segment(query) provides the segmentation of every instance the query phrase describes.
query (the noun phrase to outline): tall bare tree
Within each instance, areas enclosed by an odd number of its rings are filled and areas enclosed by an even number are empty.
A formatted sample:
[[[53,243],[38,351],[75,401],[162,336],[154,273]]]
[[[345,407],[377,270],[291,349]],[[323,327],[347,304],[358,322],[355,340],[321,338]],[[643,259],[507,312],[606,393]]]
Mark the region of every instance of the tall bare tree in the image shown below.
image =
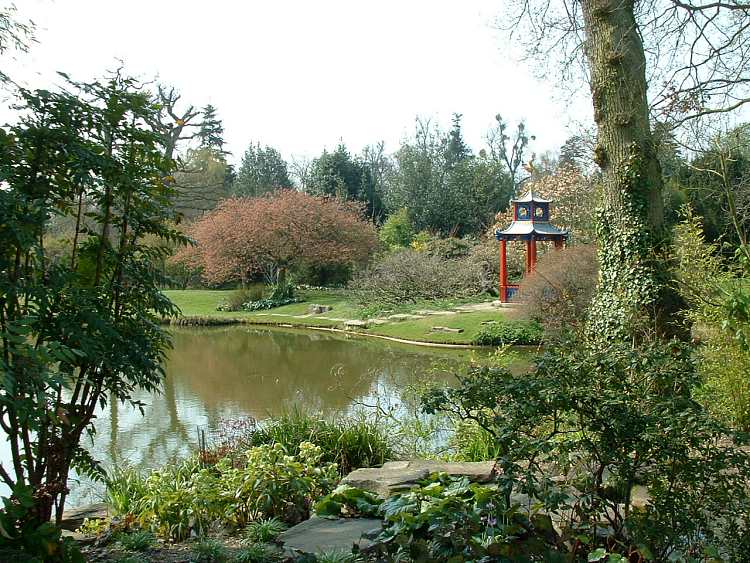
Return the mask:
[[[668,321],[677,304],[667,282],[667,267],[659,252],[667,241],[662,200],[662,177],[652,127],[655,119],[674,127],[684,127],[707,116],[734,111],[750,100],[750,32],[750,5],[736,0],[518,0],[510,22],[532,55],[539,55],[556,64],[567,78],[583,75],[588,80],[597,128],[595,160],[602,172],[603,199],[599,215],[598,241],[601,269],[600,282],[590,324],[591,334],[631,337],[647,326],[668,334],[673,328]]]
[[[215,207],[219,200],[226,196],[228,191],[227,180],[230,171],[223,148],[223,142],[219,143],[215,139],[207,145],[205,139],[208,128],[213,136],[220,135],[223,131],[215,115],[215,110],[212,105],[202,110],[192,105],[182,103],[180,94],[174,88],[160,85],[156,89],[161,108],[159,119],[155,126],[164,138],[165,156],[178,163],[174,175],[177,194],[175,205],[179,212],[188,218],[198,216]],[[195,145],[195,140],[200,141],[200,146],[190,146],[191,140]]]
[[[192,129],[201,126],[197,119],[202,113],[191,104],[179,110],[181,96],[174,88],[160,85],[157,88],[157,93],[161,106],[160,118],[156,128],[163,136],[165,140],[165,156],[172,159],[179,143],[191,140],[198,134]]]
[[[517,190],[522,181],[523,170],[522,166],[526,150],[530,141],[535,140],[535,136],[527,134],[525,122],[521,121],[516,128],[515,134],[509,135],[508,126],[499,113],[495,117],[496,122],[495,126],[489,130],[486,136],[486,140],[491,158],[497,162],[501,162],[506,168],[513,182],[513,195],[518,195]]]
[[[290,172],[296,186],[301,191],[306,192],[310,185],[312,170],[312,159],[305,156],[292,156],[289,164],[290,166]]]

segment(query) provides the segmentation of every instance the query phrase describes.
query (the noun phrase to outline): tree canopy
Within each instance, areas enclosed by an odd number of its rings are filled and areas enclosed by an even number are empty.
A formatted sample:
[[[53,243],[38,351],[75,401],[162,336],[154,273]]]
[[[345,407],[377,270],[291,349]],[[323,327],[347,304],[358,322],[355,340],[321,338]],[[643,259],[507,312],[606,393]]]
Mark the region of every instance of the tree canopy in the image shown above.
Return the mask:
[[[240,166],[232,187],[232,192],[235,196],[250,197],[258,196],[292,186],[292,182],[289,176],[287,165],[279,152],[271,146],[263,146],[259,143],[251,143],[243,155]]]
[[[359,201],[365,205],[367,214],[372,220],[379,221],[383,218],[384,210],[382,195],[377,189],[377,184],[371,168],[363,159],[352,156],[345,145],[341,142],[333,152],[324,151],[318,158],[313,161],[309,181],[306,189],[312,194],[319,195],[333,196],[344,200]],[[376,159],[373,164],[377,163]]]
[[[451,131],[444,133],[430,122],[418,119],[414,137],[404,142],[395,155],[397,167],[387,196],[388,206],[394,209],[407,208],[416,230],[426,230],[447,235],[460,235],[477,233],[490,224],[495,213],[506,208],[513,193],[513,182],[504,169],[504,164],[485,150],[476,157],[463,140],[460,115],[455,115]]]

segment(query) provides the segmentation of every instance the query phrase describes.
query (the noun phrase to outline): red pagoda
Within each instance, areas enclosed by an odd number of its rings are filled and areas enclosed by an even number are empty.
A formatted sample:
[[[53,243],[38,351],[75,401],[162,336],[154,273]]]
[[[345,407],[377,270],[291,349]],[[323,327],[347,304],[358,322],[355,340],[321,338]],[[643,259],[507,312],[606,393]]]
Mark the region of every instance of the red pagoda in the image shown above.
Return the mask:
[[[509,302],[518,290],[518,284],[508,284],[506,247],[508,241],[526,241],[526,274],[533,272],[535,268],[537,259],[537,241],[553,241],[555,248],[562,248],[568,236],[568,232],[559,229],[550,223],[549,205],[551,201],[538,196],[531,190],[522,197],[511,201],[513,208],[513,222],[504,230],[495,230],[495,236],[500,243],[500,260],[499,293],[501,302]]]

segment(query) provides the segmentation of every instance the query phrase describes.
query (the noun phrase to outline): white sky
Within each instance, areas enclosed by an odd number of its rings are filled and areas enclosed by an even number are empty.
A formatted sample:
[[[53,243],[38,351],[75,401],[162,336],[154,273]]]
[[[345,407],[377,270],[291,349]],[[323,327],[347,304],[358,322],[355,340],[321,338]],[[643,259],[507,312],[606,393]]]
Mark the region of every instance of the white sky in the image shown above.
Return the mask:
[[[568,126],[589,119],[589,107],[585,100],[572,103],[550,85],[533,80],[527,66],[509,48],[503,32],[493,26],[503,7],[503,0],[400,0],[233,0],[16,0],[19,18],[35,20],[39,43],[13,63],[3,62],[3,67],[12,77],[31,86],[48,86],[58,80],[54,73],[60,69],[83,81],[99,76],[123,59],[128,72],[143,78],[158,76],[161,82],[177,87],[186,102],[201,106],[212,102],[223,120],[228,147],[237,161],[250,140],[277,147],[287,159],[292,155],[316,156],[342,139],[354,153],[366,145],[384,139],[388,152],[396,149],[401,138],[412,133],[415,115],[432,116],[447,130],[453,112],[463,113],[465,140],[477,151],[497,112],[514,124],[525,117],[530,131],[538,137],[533,149],[538,152],[557,149],[569,134]]]

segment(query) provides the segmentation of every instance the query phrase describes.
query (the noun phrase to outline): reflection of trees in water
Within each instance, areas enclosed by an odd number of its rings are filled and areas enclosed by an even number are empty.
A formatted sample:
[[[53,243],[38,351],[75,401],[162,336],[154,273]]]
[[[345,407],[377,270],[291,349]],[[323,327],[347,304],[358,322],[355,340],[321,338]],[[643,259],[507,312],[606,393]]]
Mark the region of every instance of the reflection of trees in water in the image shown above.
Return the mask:
[[[162,393],[158,395],[142,394],[135,397],[145,403],[143,416],[133,407],[113,401],[109,402],[106,409],[99,414],[95,423],[97,431],[92,449],[98,459],[104,457],[105,465],[120,464],[139,465],[143,464],[152,465],[153,460],[165,460],[185,452],[196,443],[196,421],[190,418],[191,413],[184,413],[180,416],[174,381],[168,378],[164,384]],[[120,417],[121,409],[126,416]]]
[[[357,340],[344,340],[326,335],[259,330],[239,329],[235,328],[175,332],[175,348],[171,355],[167,373],[199,396],[207,411],[231,403],[247,414],[258,417],[274,414],[293,404],[329,411],[344,411],[352,400],[369,394],[375,382],[385,380],[398,388],[415,379],[432,361],[429,355],[411,353]]]
[[[382,342],[343,338],[325,334],[231,327],[208,329],[182,329],[174,331],[174,346],[166,366],[167,378],[161,395],[139,394],[137,398],[146,404],[143,415],[129,405],[109,403],[97,419],[94,445],[89,447],[94,455],[108,466],[124,463],[149,467],[185,454],[197,443],[196,426],[216,429],[222,418],[248,416],[259,418],[296,406],[313,411],[345,412],[357,401],[368,401],[381,397],[398,397],[404,388],[432,375],[432,366],[442,357],[456,362],[457,354],[431,350],[419,351]]]
[[[311,411],[344,412],[357,402],[370,402],[382,398],[401,398],[403,389],[426,378],[446,380],[446,376],[432,373],[433,365],[442,358],[455,363],[460,356],[452,351],[420,350],[374,341],[343,338],[326,334],[250,329],[242,326],[207,329],[181,329],[174,332],[174,346],[166,366],[167,376],[161,395],[139,393],[136,398],[145,403],[144,416],[130,405],[109,403],[98,415],[94,443],[86,445],[107,467],[122,463],[149,468],[188,453],[197,443],[196,426],[216,429],[223,418],[249,416],[259,418],[278,413],[294,405]],[[82,485],[74,488],[71,499],[73,505],[97,499],[90,495],[91,484],[84,479]]]

